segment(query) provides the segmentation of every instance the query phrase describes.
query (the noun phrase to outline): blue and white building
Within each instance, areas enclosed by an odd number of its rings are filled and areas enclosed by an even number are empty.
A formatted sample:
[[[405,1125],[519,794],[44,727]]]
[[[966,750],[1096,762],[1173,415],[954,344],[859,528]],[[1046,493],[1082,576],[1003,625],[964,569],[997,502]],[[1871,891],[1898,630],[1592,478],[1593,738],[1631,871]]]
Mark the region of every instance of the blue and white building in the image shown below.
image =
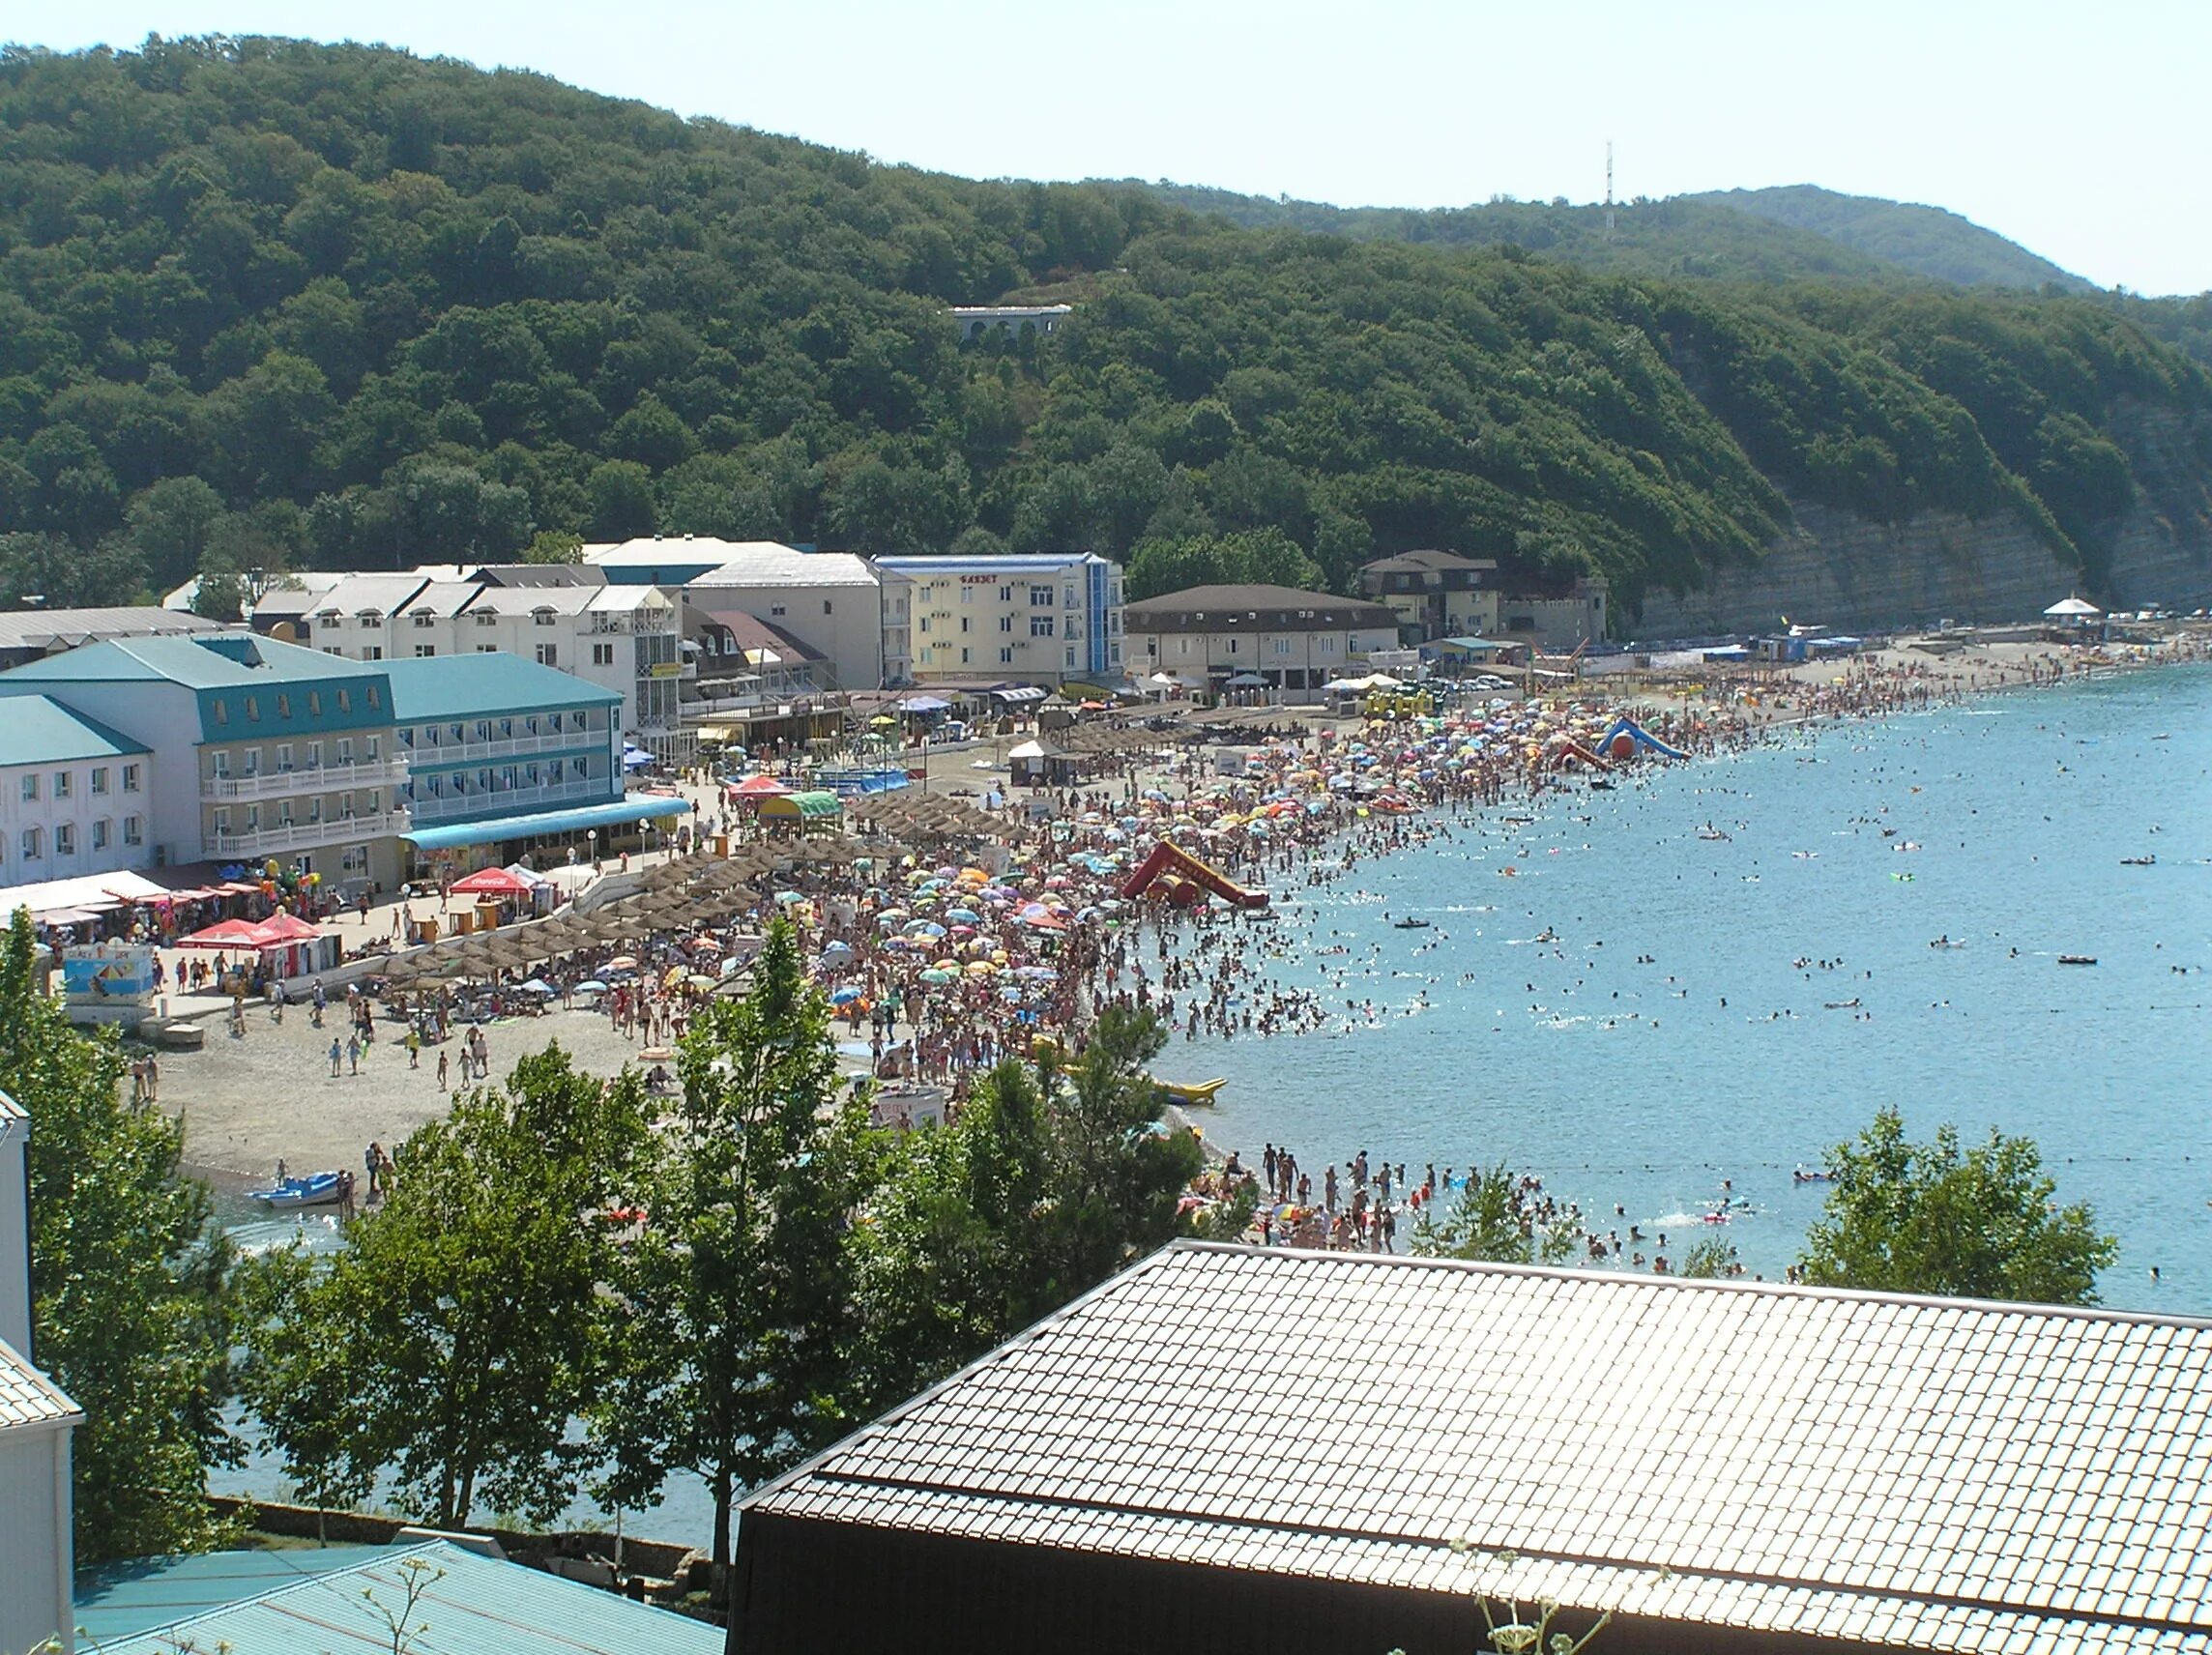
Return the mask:
[[[407,763],[395,750],[391,689],[382,663],[357,663],[242,632],[102,641],[0,674],[0,696],[46,705],[24,708],[25,718],[47,717],[55,705],[132,749],[82,760],[84,799],[112,798],[112,840],[129,867],[276,860],[318,874],[340,890],[393,883],[398,867],[398,837],[409,825],[400,793]],[[56,877],[56,868],[10,866],[8,885]],[[106,769],[106,786],[96,796],[94,767]]]
[[[883,582],[885,673],[890,682],[1008,681],[1049,687],[1072,682],[1111,683],[1122,678],[1122,571],[1118,565],[1094,553],[989,557],[881,557],[871,560]]]
[[[401,798],[409,812],[410,874],[429,866],[455,872],[567,844],[609,843],[639,830],[641,823],[685,814],[689,806],[678,797],[626,794],[622,693],[504,652],[396,659],[387,662],[395,715],[395,746],[409,767]]]

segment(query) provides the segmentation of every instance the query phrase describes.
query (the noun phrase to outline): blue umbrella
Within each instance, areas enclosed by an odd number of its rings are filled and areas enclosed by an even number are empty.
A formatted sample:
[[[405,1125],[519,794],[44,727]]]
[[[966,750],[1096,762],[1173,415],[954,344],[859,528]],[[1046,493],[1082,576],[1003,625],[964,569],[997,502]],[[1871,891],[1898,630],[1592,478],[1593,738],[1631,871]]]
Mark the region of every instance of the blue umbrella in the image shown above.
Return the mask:
[[[863,998],[862,992],[859,987],[845,986],[834,990],[829,998],[831,1004],[840,1006],[852,1003]]]

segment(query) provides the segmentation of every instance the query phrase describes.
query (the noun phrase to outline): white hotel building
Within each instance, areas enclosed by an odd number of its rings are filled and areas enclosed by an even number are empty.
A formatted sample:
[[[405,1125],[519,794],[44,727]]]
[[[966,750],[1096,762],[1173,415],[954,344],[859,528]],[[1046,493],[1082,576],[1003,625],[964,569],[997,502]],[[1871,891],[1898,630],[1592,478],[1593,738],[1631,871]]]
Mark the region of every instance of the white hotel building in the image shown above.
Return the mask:
[[[1113,683],[1122,676],[1122,571],[1119,566],[1093,553],[969,558],[891,556],[872,560],[884,583],[884,651],[887,681],[924,684],[942,681],[1009,679],[1046,686],[1072,682]]]

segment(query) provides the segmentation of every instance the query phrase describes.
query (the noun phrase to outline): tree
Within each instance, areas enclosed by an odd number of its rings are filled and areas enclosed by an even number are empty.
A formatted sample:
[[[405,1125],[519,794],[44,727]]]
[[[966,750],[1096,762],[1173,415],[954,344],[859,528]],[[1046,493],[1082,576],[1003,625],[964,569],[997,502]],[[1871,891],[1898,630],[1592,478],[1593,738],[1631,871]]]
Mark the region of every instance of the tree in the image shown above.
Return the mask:
[[[1524,1264],[1562,1264],[1577,1257],[1586,1240],[1580,1210],[1571,1204],[1562,1207],[1546,1196],[1536,1178],[1514,1174],[1502,1163],[1484,1169],[1471,1169],[1449,1210],[1439,1216],[1433,1204],[1424,1207],[1413,1228],[1412,1252],[1424,1256]]]
[[[1986,1143],[1963,1150],[1955,1127],[1945,1123],[1926,1145],[1906,1142],[1901,1113],[1883,1108],[1856,1141],[1838,1146],[1828,1162],[1833,1180],[1819,1220],[1810,1228],[1798,1273],[1810,1284],[1879,1291],[2083,1305],[2097,1303],[2097,1273],[2117,1258],[2117,1240],[2096,1229],[2093,1212],[2085,1204],[2055,1205],[2055,1182],[2044,1172],[2035,1142],[1992,1131]]]
[[[199,568],[227,514],[223,501],[214,488],[197,477],[165,477],[133,498],[126,512],[126,528],[153,579],[164,587],[179,584]]]
[[[568,565],[581,563],[583,544],[581,537],[569,531],[540,530],[521,552],[521,561],[527,564],[545,565]]]
[[[208,1550],[226,1542],[232,1530],[216,1517],[205,1492],[209,1466],[236,1463],[237,1445],[221,1423],[229,1383],[231,1250],[216,1224],[208,1189],[179,1176],[182,1123],[123,1101],[119,1082],[126,1064],[112,1036],[75,1031],[44,990],[28,914],[15,911],[0,961],[0,1084],[32,1118],[27,1162],[32,1226],[33,1356],[86,1411],[73,1443],[75,1553],[80,1566],[163,1553]]]
[[[839,1089],[823,997],[806,983],[793,929],[780,919],[771,926],[744,999],[714,1001],[694,1020],[680,1048],[683,1097],[646,1189],[651,1220],[623,1253],[612,1280],[623,1329],[617,1368],[597,1415],[597,1433],[614,1458],[603,1494],[621,1507],[652,1503],[671,1471],[687,1470],[705,1479],[713,1501],[713,1560],[719,1572],[731,1561],[731,1517],[736,1496],[828,1442],[850,1423],[855,1386],[852,1218],[867,1195],[875,1161],[864,1100]]]
[[[615,1264],[606,1208],[630,1188],[645,1144],[644,1090],[634,1074],[607,1083],[575,1069],[557,1044],[518,1063],[504,1088],[460,1098],[449,1118],[422,1126],[398,1151],[398,1180],[386,1202],[352,1224],[349,1249],[321,1264],[278,1255],[255,1267],[243,1390],[268,1442],[317,1497],[356,1497],[388,1469],[407,1509],[445,1527],[466,1524],[480,1501],[536,1522],[550,1521],[576,1494],[590,1451],[572,1424],[597,1400],[608,1334],[597,1291]]]

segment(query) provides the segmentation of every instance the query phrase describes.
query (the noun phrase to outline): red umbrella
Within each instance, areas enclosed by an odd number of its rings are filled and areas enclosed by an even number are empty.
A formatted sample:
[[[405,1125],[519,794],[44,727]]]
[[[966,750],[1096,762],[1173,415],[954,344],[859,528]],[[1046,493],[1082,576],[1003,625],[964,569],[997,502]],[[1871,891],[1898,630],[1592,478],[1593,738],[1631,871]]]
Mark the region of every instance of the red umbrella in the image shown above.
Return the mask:
[[[257,948],[284,939],[270,936],[262,927],[242,919],[227,919],[179,940],[177,946],[185,948],[222,949]]]
[[[454,882],[450,889],[456,894],[512,897],[527,896],[532,888],[530,883],[517,874],[502,867],[489,867]]]
[[[794,790],[772,776],[755,773],[726,790],[732,798],[761,798],[786,796]]]

